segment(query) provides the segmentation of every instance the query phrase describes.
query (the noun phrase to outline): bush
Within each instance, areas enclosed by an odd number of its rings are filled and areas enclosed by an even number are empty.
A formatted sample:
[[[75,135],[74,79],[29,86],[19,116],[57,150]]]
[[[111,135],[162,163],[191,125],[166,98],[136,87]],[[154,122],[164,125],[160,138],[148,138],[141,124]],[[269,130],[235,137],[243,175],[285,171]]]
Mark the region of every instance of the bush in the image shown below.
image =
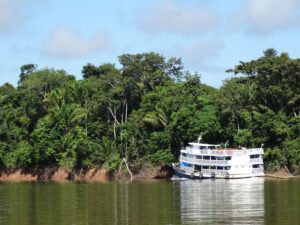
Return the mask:
[[[251,131],[247,129],[239,129],[235,136],[234,135],[234,140],[236,144],[236,145],[240,146],[244,146],[246,147],[250,145],[251,144],[252,136]]]
[[[283,166],[286,165],[287,160],[283,150],[277,147],[273,148],[266,148],[264,154],[265,166],[268,171],[275,171],[279,169]]]
[[[299,138],[289,141],[285,142],[285,151],[287,154],[288,165],[290,169],[294,172],[298,174],[300,173],[300,137],[297,137]]]
[[[163,165],[170,164],[174,161],[173,154],[169,151],[171,150],[165,149],[167,150],[160,150],[156,152],[153,154],[146,156],[145,159],[147,161],[154,165]]]
[[[29,144],[29,143],[23,141],[18,144],[17,149],[14,154],[14,156],[16,159],[16,163],[18,167],[26,168],[27,167],[31,166],[33,162],[32,163],[33,155],[32,148]]]
[[[115,154],[111,154],[107,161],[104,163],[103,167],[110,171],[117,170],[119,167],[121,162],[120,155],[117,153],[113,153]]]

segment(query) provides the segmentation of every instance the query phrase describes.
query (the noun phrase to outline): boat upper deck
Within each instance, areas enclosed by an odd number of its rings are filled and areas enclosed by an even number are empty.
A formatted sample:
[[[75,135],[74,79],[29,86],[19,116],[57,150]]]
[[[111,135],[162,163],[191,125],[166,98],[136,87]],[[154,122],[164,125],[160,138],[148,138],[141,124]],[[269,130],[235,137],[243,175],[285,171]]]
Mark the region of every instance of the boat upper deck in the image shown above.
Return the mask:
[[[180,152],[189,154],[198,155],[205,155],[224,156],[242,155],[246,154],[250,155],[254,155],[258,154],[259,155],[264,154],[263,149],[261,148],[254,148],[248,149],[244,148],[240,149],[232,148],[219,148],[221,147],[220,145],[216,145],[200,143],[189,143],[189,146],[188,146]]]

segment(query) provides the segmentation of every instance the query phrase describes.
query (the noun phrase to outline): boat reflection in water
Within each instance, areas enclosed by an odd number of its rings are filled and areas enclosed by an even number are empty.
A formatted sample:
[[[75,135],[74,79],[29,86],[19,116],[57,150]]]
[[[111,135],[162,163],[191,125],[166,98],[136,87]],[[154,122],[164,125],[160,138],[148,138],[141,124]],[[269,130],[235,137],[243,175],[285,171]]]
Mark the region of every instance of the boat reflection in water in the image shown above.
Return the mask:
[[[182,224],[260,224],[264,224],[264,178],[255,178],[228,180],[221,179],[213,180],[178,180],[180,188],[181,214],[181,218]]]

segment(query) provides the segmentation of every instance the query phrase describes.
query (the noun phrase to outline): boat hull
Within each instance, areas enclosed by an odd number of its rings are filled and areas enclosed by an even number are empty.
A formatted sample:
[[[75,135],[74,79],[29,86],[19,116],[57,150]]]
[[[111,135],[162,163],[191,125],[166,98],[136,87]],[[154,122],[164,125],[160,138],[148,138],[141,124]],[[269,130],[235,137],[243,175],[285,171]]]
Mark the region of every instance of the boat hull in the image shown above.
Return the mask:
[[[177,165],[173,164],[173,167],[175,175],[180,178],[195,179],[193,180],[200,179],[205,179],[214,178],[214,176],[206,174],[203,174],[199,172],[190,173],[179,169]]]
[[[252,174],[227,174],[229,175],[224,178],[229,179],[237,179],[246,178],[250,178],[254,175]]]
[[[259,176],[264,176],[264,174],[245,173],[230,173],[230,171],[227,173],[223,175],[211,173],[212,174],[197,172],[189,172],[179,168],[179,166],[175,164],[173,164],[173,169],[176,176],[180,178],[195,179],[193,180],[200,179],[209,179],[214,178],[219,179],[237,179],[254,177]]]

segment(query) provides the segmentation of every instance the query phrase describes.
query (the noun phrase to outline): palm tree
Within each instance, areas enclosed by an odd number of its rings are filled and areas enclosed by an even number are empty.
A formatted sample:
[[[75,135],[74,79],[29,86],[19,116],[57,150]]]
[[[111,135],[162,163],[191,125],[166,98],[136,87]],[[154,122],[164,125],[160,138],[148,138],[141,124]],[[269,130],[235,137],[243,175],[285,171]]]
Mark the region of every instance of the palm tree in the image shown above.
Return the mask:
[[[168,119],[164,110],[157,106],[155,106],[155,111],[152,112],[148,112],[145,116],[143,120],[145,122],[150,124],[155,127],[159,127],[166,128],[169,123],[169,119]]]

